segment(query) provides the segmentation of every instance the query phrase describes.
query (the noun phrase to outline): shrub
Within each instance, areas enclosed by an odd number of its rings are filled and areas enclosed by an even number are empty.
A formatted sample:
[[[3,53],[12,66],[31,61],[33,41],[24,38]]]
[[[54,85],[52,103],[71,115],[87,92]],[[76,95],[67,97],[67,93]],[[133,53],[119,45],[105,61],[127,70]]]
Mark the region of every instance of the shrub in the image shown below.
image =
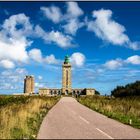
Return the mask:
[[[120,97],[133,96],[140,96],[140,81],[136,81],[135,83],[128,84],[124,86],[118,86],[113,90],[111,91],[111,95],[116,97]]]

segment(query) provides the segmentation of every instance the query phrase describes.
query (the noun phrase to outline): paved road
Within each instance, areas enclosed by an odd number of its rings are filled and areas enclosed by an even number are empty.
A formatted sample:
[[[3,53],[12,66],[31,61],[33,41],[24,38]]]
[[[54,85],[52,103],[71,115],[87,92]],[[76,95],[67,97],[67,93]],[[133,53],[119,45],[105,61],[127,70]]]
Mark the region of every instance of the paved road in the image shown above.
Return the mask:
[[[74,98],[70,97],[63,97],[48,113],[46,117],[45,117],[43,121],[37,137],[39,139],[67,139],[118,139],[133,139],[135,138],[140,139],[140,130],[133,128],[129,126],[116,121],[96,112],[91,110],[77,102]]]

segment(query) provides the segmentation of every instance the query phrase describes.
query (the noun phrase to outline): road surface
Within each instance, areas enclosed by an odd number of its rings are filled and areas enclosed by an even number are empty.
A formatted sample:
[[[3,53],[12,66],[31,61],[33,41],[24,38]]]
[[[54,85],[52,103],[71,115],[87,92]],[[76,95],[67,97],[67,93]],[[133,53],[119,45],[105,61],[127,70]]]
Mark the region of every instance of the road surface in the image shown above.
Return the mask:
[[[44,119],[41,125],[37,138],[40,139],[140,139],[140,130],[131,127],[127,125],[125,125],[119,122],[109,118],[90,109],[84,106],[77,102],[74,98],[70,97],[63,97],[48,113]]]

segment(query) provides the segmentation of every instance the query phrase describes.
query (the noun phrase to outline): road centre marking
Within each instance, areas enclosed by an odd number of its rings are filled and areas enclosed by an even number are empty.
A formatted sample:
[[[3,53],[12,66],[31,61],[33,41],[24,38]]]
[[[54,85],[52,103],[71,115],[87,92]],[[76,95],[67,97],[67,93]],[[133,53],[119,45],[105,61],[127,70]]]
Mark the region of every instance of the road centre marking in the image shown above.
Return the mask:
[[[84,118],[80,116],[79,117],[79,118],[88,124],[89,124],[89,121],[88,121]]]
[[[115,139],[109,135],[98,128],[95,129],[97,130],[106,136],[110,139]]]

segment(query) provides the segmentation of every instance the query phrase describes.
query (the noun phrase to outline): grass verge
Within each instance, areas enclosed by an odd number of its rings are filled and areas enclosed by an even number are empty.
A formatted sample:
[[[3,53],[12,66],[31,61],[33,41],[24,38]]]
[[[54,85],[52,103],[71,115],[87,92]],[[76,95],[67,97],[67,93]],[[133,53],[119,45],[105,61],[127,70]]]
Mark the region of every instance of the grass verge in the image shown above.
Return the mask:
[[[77,99],[80,103],[92,109],[93,110],[105,115],[111,118],[115,119],[125,124],[127,124],[140,129],[140,97],[134,97],[116,98],[110,98],[110,97],[94,95],[95,96],[81,96],[78,98]]]
[[[51,108],[59,101],[60,97],[53,97],[33,96],[18,96],[20,97],[12,96],[2,96],[1,99],[2,99],[0,103],[0,139],[35,139],[37,136],[38,131],[41,123],[44,117]],[[15,99],[16,97],[16,101]]]

